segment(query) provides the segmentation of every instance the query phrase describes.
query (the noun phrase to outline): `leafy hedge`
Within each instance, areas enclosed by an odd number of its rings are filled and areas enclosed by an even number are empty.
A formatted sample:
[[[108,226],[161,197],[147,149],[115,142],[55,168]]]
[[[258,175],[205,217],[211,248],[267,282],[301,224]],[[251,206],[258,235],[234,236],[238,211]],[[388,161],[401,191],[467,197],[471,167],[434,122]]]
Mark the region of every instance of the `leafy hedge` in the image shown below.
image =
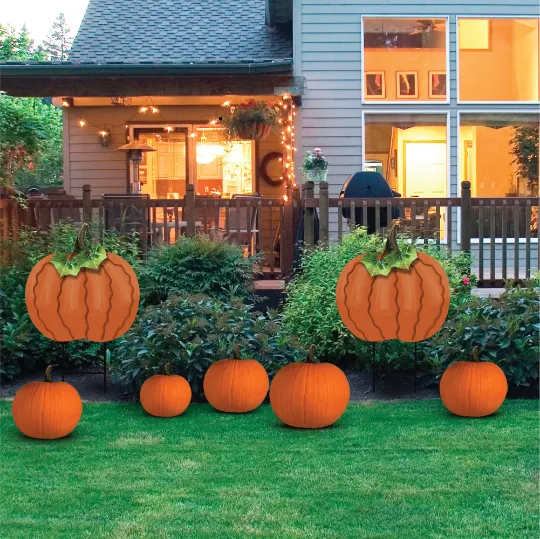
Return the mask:
[[[156,306],[149,306],[136,320],[129,332],[116,342],[112,356],[112,367],[120,382],[133,392],[137,394],[143,382],[153,374],[162,373],[166,363],[172,363],[175,371],[188,379],[195,397],[202,397],[202,383],[205,372],[212,363],[220,359],[233,357],[233,349],[239,344],[241,357],[255,359],[261,362],[271,376],[283,365],[300,359],[304,355],[294,340],[279,333],[280,323],[272,314],[266,315],[252,311],[252,305],[247,305],[240,299],[225,301],[201,294],[174,296]]]

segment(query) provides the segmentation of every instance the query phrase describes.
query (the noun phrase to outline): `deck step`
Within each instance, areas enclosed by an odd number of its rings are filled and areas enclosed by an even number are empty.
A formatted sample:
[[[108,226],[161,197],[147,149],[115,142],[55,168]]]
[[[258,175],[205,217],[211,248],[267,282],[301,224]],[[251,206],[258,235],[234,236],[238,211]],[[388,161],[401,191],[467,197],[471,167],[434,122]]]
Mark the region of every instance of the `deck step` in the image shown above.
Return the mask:
[[[500,298],[503,293],[505,292],[505,288],[474,288],[472,291],[472,295],[479,297],[486,298]]]
[[[254,282],[254,287],[255,291],[262,291],[262,290],[266,291],[270,290],[283,291],[285,288],[285,281],[280,279],[276,279],[274,280],[258,280]]]

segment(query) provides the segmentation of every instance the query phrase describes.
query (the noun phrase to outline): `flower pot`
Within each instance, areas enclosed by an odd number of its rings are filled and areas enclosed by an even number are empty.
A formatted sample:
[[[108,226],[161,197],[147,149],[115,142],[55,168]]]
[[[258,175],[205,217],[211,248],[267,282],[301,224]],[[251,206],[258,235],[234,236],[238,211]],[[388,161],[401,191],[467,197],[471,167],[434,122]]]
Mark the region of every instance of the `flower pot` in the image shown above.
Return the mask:
[[[248,140],[260,140],[264,139],[268,136],[272,129],[272,125],[267,123],[261,122],[253,122],[251,123],[242,125],[235,128],[236,135],[241,139]]]
[[[306,180],[316,182],[326,181],[328,172],[328,169],[314,169],[310,170],[304,170],[304,173]]]

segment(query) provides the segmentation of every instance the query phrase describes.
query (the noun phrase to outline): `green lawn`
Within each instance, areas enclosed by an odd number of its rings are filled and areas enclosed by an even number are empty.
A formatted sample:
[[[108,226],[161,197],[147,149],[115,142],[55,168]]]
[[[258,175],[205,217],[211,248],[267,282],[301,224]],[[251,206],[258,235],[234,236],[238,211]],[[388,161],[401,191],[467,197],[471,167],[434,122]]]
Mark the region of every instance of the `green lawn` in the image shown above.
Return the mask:
[[[497,415],[479,420],[452,417],[437,400],[399,403],[352,404],[337,425],[320,431],[299,431],[280,425],[267,404],[249,415],[227,415],[213,411],[208,405],[191,405],[183,417],[162,420],[147,416],[137,404],[85,403],[81,422],[73,434],[64,440],[42,442],[20,436],[11,419],[10,402],[0,402],[0,537],[15,538],[241,538],[245,537],[314,538],[538,538],[538,403],[534,401],[508,401]]]

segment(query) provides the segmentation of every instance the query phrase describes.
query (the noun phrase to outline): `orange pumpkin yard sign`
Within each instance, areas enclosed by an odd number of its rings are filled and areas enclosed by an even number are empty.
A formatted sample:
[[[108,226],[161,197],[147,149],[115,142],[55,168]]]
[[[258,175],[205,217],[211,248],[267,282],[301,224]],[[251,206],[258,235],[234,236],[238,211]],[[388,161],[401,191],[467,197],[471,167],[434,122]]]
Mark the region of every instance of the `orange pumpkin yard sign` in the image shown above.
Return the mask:
[[[107,342],[122,336],[131,327],[138,309],[140,294],[137,278],[131,266],[120,256],[108,252],[100,245],[86,246],[87,223],[80,230],[72,255],[52,254],[39,261],[32,270],[27,281],[25,295],[26,303],[31,320],[39,331],[49,339],[62,342],[84,339],[96,342]]]
[[[439,263],[427,254],[416,252],[413,245],[407,245],[400,249],[397,243],[397,224],[389,232],[384,253],[366,253],[355,258],[348,263],[341,272],[336,289],[336,300],[339,313],[344,324],[355,336],[365,341],[374,342],[395,339],[407,342],[419,342],[432,336],[440,329],[447,316],[450,299],[450,286],[446,273]]]

